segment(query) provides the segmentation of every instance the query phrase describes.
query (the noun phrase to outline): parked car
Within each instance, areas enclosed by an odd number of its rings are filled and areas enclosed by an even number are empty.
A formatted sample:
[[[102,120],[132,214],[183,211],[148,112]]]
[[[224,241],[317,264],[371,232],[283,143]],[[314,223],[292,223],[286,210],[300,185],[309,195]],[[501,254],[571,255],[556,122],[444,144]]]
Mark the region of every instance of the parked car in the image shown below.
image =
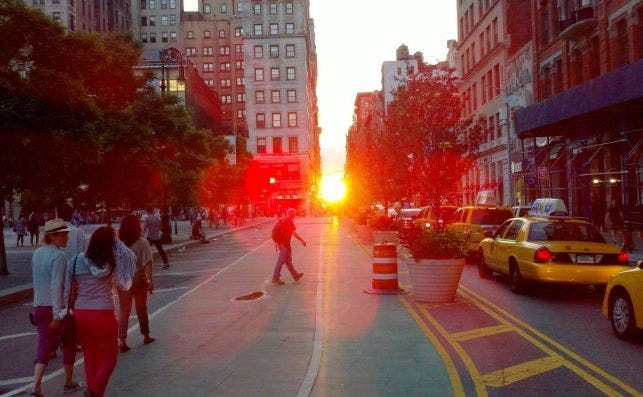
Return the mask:
[[[602,313],[610,321],[614,333],[618,338],[625,339],[643,330],[643,287],[643,261],[639,261],[636,268],[613,274],[610,278],[607,285],[602,307]]]
[[[488,230],[479,245],[479,275],[483,278],[488,278],[492,272],[502,273],[508,276],[511,290],[516,293],[522,293],[528,282],[544,282],[589,285],[595,285],[598,291],[603,291],[610,277],[615,273],[628,269],[628,253],[615,245],[607,243],[598,229],[587,221],[568,217],[559,217],[532,216],[521,218],[513,218],[506,221],[493,233]]]
[[[408,208],[406,209],[401,209],[397,217],[399,236],[400,240],[409,242],[413,233],[414,222],[416,218],[421,211],[421,208]]]
[[[423,231],[429,229],[438,230],[452,223],[454,219],[454,214],[458,207],[454,206],[441,206],[438,211],[437,218],[434,213],[432,207],[428,206],[422,208],[422,210],[414,222],[414,235],[417,235]]]
[[[479,243],[483,238],[484,232],[495,232],[501,224],[512,217],[512,213],[509,208],[492,206],[465,206],[457,209],[453,215],[453,222],[446,227],[451,229],[460,231],[468,235],[468,240],[467,249],[469,258],[475,258],[478,254]]]

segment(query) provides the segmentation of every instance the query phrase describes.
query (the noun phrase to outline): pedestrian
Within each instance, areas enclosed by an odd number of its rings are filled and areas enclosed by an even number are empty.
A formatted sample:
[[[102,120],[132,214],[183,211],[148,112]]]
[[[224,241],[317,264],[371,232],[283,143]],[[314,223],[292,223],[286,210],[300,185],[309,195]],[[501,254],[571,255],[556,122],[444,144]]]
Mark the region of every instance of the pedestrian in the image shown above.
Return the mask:
[[[147,210],[148,215],[144,222],[143,230],[146,232],[147,239],[150,245],[154,245],[161,256],[163,263],[163,269],[169,269],[169,263],[167,255],[163,248],[161,237],[161,220],[159,216],[154,211],[150,206]]]
[[[124,290],[130,290],[136,266],[136,256],[116,236],[114,230],[110,227],[105,226],[97,229],[92,235],[86,252],[78,254],[69,263],[66,274],[65,302],[69,297],[73,286],[75,298],[74,311],[78,338],[83,350],[87,385],[86,396],[102,397],[110,377],[117,363],[118,349],[118,328],[112,291],[115,280],[118,287]]]
[[[296,215],[296,211],[293,207],[286,210],[286,215],[278,221],[279,227],[278,225],[279,231],[275,240],[275,249],[279,252],[277,261],[273,273],[272,284],[277,285],[283,285],[284,283],[280,277],[282,266],[285,264],[293,277],[294,281],[298,281],[304,274],[303,272],[297,272],[294,267],[292,257],[291,239],[293,236],[301,242],[304,247],[306,246],[306,241],[296,232],[296,228],[294,224],[294,219]]]
[[[28,229],[30,236],[30,242],[31,246],[38,245],[39,241],[39,230],[40,222],[36,213],[32,212],[28,221]],[[35,239],[35,244],[34,242]]]
[[[68,239],[68,229],[62,219],[53,219],[45,223],[44,245],[35,251],[32,258],[33,285],[34,301],[33,322],[38,331],[38,341],[36,353],[34,375],[34,384],[30,396],[42,397],[41,382],[51,356],[57,349],[60,339],[60,326],[63,315],[62,310],[66,300],[63,300],[64,281],[67,261],[62,249],[66,246]],[[62,345],[65,382],[62,393],[69,394],[78,391],[82,386],[78,383],[73,381],[73,365],[75,360],[76,350],[76,345]]]
[[[67,245],[63,250],[66,256],[68,262],[79,253],[84,252],[87,246],[87,240],[83,231],[72,223],[73,211],[71,207],[67,205],[63,205],[58,210],[60,217],[64,220],[66,225],[69,230],[68,234],[69,238]]]
[[[144,344],[150,344],[156,339],[150,336],[149,323],[147,308],[147,295],[152,293],[154,289],[152,276],[153,258],[150,245],[148,241],[142,237],[142,231],[140,223],[137,216],[133,215],[128,215],[123,219],[119,232],[119,239],[136,255],[136,268],[133,279],[132,286],[128,291],[121,288],[117,288],[119,299],[119,327],[118,331],[119,343],[119,351],[124,352],[131,350],[126,341],[129,318],[132,306],[132,298],[135,303],[136,312]]]
[[[591,212],[592,222],[599,230],[603,231],[605,216],[605,204],[603,200],[601,200],[599,195],[593,194],[591,196]]]
[[[16,245],[17,247],[22,246],[24,246],[24,237],[27,231],[27,221],[24,214],[22,213],[21,213],[18,219],[14,228],[15,233],[16,232],[17,236]]]
[[[200,214],[197,214],[192,226],[192,233],[191,238],[200,240],[201,243],[208,243],[208,242],[205,236],[202,231],[202,219]]]
[[[623,229],[624,224],[624,220],[621,206],[616,200],[612,200],[610,205],[607,210],[606,224],[611,233],[612,241],[616,243],[618,240],[618,236],[619,232]]]

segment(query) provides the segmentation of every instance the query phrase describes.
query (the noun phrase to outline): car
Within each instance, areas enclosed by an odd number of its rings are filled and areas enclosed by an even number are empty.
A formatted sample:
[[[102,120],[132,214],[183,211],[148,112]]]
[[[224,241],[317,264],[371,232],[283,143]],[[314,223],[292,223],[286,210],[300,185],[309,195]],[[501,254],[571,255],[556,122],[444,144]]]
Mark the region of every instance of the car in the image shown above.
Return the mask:
[[[608,282],[602,306],[602,314],[610,321],[614,334],[621,339],[626,339],[643,330],[643,287],[643,261],[639,261],[637,267],[632,269],[616,273],[611,276]]]
[[[408,208],[404,209],[401,209],[397,217],[399,236],[400,240],[406,241],[410,241],[413,231],[414,221],[418,215],[422,210],[419,208]]]
[[[447,226],[449,229],[460,231],[468,235],[467,248],[469,260],[477,257],[479,250],[479,244],[482,239],[485,232],[495,232],[501,224],[512,217],[512,213],[509,208],[494,206],[466,206],[457,209],[453,215],[453,222]]]
[[[432,207],[428,206],[422,208],[421,212],[418,215],[414,223],[414,236],[416,236],[424,230],[433,229],[440,229],[448,225],[453,222],[454,213],[459,208],[455,206],[441,206],[438,211],[438,216],[436,217],[432,210]]]
[[[528,282],[537,282],[594,285],[598,292],[602,292],[609,279],[614,273],[629,269],[628,253],[615,245],[607,243],[599,230],[587,221],[571,217],[535,215],[521,218],[512,218],[504,222],[495,233],[487,232],[484,239],[479,243],[478,268],[480,277],[489,278],[494,271],[508,276],[510,288],[514,293],[523,293]]]

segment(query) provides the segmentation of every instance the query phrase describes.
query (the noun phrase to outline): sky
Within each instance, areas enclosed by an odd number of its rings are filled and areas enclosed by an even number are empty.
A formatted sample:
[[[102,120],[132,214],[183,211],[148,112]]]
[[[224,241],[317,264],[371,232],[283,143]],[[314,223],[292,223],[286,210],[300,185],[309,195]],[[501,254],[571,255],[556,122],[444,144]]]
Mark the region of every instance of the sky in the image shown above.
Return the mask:
[[[396,49],[402,44],[408,45],[410,54],[421,51],[426,62],[435,63],[446,59],[448,39],[457,39],[456,0],[311,0],[310,13],[315,22],[315,30],[318,61],[318,80],[317,89],[319,112],[319,121],[322,131],[320,138],[323,175],[342,171],[345,160],[345,138],[352,121],[356,93],[381,90],[381,66],[384,61],[395,60]]]

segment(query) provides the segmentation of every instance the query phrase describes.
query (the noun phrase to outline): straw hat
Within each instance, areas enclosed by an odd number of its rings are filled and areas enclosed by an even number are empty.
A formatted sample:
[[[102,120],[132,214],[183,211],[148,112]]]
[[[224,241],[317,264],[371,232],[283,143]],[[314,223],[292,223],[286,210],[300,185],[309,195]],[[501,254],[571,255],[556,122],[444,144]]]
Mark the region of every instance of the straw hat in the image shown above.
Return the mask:
[[[46,222],[44,230],[45,230],[45,234],[50,234],[62,232],[67,232],[71,230],[65,223],[63,219],[57,218],[58,219],[53,219]]]

